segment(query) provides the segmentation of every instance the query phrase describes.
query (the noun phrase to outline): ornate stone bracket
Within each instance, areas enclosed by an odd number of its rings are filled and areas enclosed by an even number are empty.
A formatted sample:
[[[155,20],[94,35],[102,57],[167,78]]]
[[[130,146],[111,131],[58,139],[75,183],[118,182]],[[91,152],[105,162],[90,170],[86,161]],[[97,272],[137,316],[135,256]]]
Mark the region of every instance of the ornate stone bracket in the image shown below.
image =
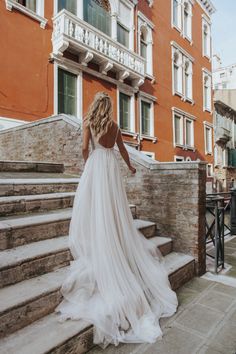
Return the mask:
[[[107,72],[113,68],[113,64],[109,61],[105,61],[107,62],[102,63],[99,68],[99,72],[103,74],[107,75]]]
[[[119,81],[122,82],[130,75],[128,71],[124,70],[124,71],[119,72],[117,76]]]
[[[92,52],[87,51],[86,53],[80,55],[80,64],[85,65],[83,66],[87,66],[88,62],[90,62],[93,58],[94,56]]]

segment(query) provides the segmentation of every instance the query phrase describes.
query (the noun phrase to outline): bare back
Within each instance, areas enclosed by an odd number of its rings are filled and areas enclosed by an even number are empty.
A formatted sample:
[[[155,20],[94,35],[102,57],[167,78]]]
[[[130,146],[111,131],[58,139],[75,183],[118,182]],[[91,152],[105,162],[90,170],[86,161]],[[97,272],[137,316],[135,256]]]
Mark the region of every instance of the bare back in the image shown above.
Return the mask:
[[[101,137],[97,141],[99,144],[106,148],[112,148],[115,144],[119,127],[118,127],[117,123],[113,121],[111,126],[109,127],[107,132]]]

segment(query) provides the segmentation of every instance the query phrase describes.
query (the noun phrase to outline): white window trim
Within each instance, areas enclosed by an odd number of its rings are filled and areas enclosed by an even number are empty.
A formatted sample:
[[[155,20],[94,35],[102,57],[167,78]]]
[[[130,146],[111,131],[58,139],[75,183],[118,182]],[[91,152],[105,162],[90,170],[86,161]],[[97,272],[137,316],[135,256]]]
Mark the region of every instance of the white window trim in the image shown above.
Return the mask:
[[[47,25],[48,20],[44,18],[44,0],[38,1],[37,2],[37,12],[35,12],[22,5],[17,2],[13,0],[5,0],[7,10],[11,11],[14,9],[18,10],[19,11],[32,18],[40,23],[40,27],[44,29],[46,28],[46,23]]]
[[[204,139],[205,151],[205,155],[211,155],[212,157],[213,153],[213,125],[210,123],[205,121],[203,122],[204,126]],[[211,151],[208,151],[207,147],[206,132],[207,129],[210,129],[210,133],[211,147]]]
[[[210,71],[205,68],[202,68],[202,84],[203,102],[203,111],[204,111],[208,112],[212,114],[212,75]],[[208,107],[206,106],[205,97],[205,92],[204,77],[207,75],[209,77],[210,81],[210,107]]]
[[[184,118],[184,125],[185,131],[184,129],[185,135],[184,133],[185,147],[188,149],[193,149],[195,144],[194,143],[194,122],[190,117],[189,119],[186,115]],[[186,140],[186,121],[190,122],[191,124],[191,143],[192,143],[191,145],[187,145],[186,142],[187,138]]]
[[[147,53],[150,57],[150,62],[146,61],[146,68],[145,73],[146,77],[153,79],[153,34],[152,32],[154,28],[154,24],[140,11],[139,10],[137,14],[138,18],[138,30],[137,41],[136,46],[138,50],[138,54],[141,55],[141,48],[140,43],[141,29],[143,26],[146,27],[148,34],[149,38],[147,42]]]
[[[211,170],[211,174],[209,176],[208,169],[209,168],[206,169],[207,173],[207,177],[213,177],[213,164],[207,164],[207,167],[210,167]]]
[[[194,58],[175,42],[171,40],[172,56],[172,93],[173,97],[175,95],[180,96],[183,101],[187,101],[193,105],[194,104],[193,93],[193,68]],[[182,61],[180,65],[179,64],[179,68],[181,71],[181,82],[182,92],[175,90],[174,69],[174,57],[175,53],[182,56]],[[186,90],[185,83],[185,65],[186,61],[189,61],[191,66],[191,70],[190,74],[191,76],[191,88],[192,98],[188,97]]]
[[[83,98],[82,91],[83,93],[82,86],[82,80],[83,82],[82,75],[82,71],[79,70],[75,67],[69,63],[63,64],[54,62],[54,115],[58,115],[58,68],[60,68],[73,74],[77,75],[77,112],[76,116],[80,119],[82,119],[83,115],[83,103],[82,96]]]
[[[154,143],[157,141],[157,137],[154,136],[154,102],[157,100],[154,97],[143,92],[140,92],[139,99],[139,113],[140,121],[139,119],[140,125],[139,123],[140,129],[140,135],[142,141],[143,137],[145,139],[151,139]],[[143,135],[142,132],[142,109],[141,107],[142,101],[145,102],[149,103],[151,105],[150,114],[150,135]]]
[[[126,27],[128,26],[124,24],[120,18],[119,15],[117,17],[116,26],[117,28],[117,24],[120,23],[126,29],[129,31],[129,44],[128,49],[132,50],[133,52],[134,48],[134,32],[135,28],[133,24],[134,24],[134,4],[127,0],[120,0],[119,3],[121,2],[122,3],[127,7],[130,9],[131,13],[130,27]],[[110,3],[111,5],[111,0]],[[119,4],[118,5],[119,7]]]
[[[176,160],[178,159],[182,161],[184,161],[184,157],[182,156],[174,155],[174,161],[176,162],[181,162]]]
[[[173,146],[176,147],[180,147],[185,150],[190,150],[195,151],[195,147],[194,130],[194,122],[196,119],[197,118],[175,107],[172,107],[172,112],[173,130]],[[179,116],[181,119],[181,143],[176,143],[175,138],[175,116]],[[190,121],[192,122],[191,137],[192,145],[186,145],[186,120]]]
[[[173,8],[174,10],[174,0],[171,0],[171,27],[176,29],[184,39],[188,40],[191,46],[193,44],[192,35],[192,13],[193,1],[191,0],[182,1],[184,0],[178,0],[179,5],[178,6],[180,7],[178,11],[179,11],[178,14],[179,18],[178,19],[179,25],[175,24],[174,21],[174,13]],[[184,33],[185,29],[184,28],[184,3],[186,2],[189,4],[190,8],[189,16],[191,17],[191,37],[190,37]]]
[[[142,154],[143,153],[150,158],[154,159],[155,161],[155,154],[156,153],[152,152],[141,150]],[[151,157],[147,155],[149,155],[153,156]]]
[[[117,120],[119,127],[120,125],[120,112],[119,101],[119,97],[120,93],[122,93],[130,97],[131,98],[130,103],[130,131],[122,130],[120,131],[124,131],[126,133],[136,133],[135,120],[135,105],[134,94],[128,91],[121,89],[117,88]]]
[[[202,14],[202,56],[207,58],[210,62],[211,61],[212,53],[212,46],[211,29],[211,22],[206,16]],[[209,53],[205,53],[204,42],[204,26],[205,24],[208,28],[209,34],[208,32],[209,40],[210,49],[209,47]]]

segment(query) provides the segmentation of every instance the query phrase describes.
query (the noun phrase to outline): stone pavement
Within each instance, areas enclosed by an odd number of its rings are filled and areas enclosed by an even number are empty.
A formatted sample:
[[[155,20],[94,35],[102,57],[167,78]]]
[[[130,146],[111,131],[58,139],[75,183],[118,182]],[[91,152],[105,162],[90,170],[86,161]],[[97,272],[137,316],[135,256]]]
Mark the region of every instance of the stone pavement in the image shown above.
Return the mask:
[[[122,344],[117,347],[113,346],[109,346],[105,351],[97,347],[88,352],[91,354],[97,354],[105,352],[105,354],[204,354],[236,354],[236,287],[226,285],[201,278],[195,277],[178,291],[179,307],[177,313],[170,318],[161,319],[161,326],[163,330],[163,339],[153,344]]]

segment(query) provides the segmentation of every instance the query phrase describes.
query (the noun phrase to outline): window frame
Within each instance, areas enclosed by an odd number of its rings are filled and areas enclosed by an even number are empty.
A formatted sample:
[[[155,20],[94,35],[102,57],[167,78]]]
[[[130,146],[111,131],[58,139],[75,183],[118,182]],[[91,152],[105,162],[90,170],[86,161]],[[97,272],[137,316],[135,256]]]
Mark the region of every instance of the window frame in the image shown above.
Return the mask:
[[[205,151],[205,155],[211,155],[212,157],[213,153],[213,127],[211,123],[205,121],[203,122],[204,126],[204,141]],[[207,131],[211,132],[210,133],[211,148],[212,149],[208,150],[207,138],[208,134]]]
[[[212,75],[207,69],[203,68],[202,71],[202,80],[203,98],[203,111],[208,111],[206,112],[212,113]],[[208,86],[206,86],[205,87],[205,81],[206,77],[209,82]],[[209,92],[209,98],[208,96],[208,92],[206,91],[206,87]],[[206,95],[207,93],[207,97]],[[209,107],[208,105],[209,103]]]
[[[202,56],[207,58],[210,62],[211,61],[212,53],[212,47],[211,28],[211,21],[204,15],[202,15]],[[206,43],[205,42],[205,27],[206,27],[208,31],[208,35],[206,38]],[[205,48],[205,43],[206,45],[206,47]]]
[[[25,6],[13,0],[5,0],[6,8],[7,10],[12,11],[12,9],[16,9],[20,12],[32,18],[40,23],[40,27],[43,29],[45,29],[48,21],[44,16],[44,0],[38,1],[40,0],[36,0],[36,13]]]
[[[77,109],[76,116],[78,119],[82,119],[83,113],[82,88],[82,72],[72,66],[65,64],[66,65],[59,63],[55,62],[54,65],[54,115],[59,115],[58,110],[58,76],[59,68],[77,76]],[[65,113],[60,113],[63,114],[67,114]]]
[[[146,33],[146,37],[147,37],[145,41],[143,41],[146,45],[146,58],[143,58],[146,60],[145,65],[145,73],[146,77],[154,78],[153,77],[153,34],[154,24],[140,11],[138,11],[138,27],[137,46],[137,51],[140,56],[141,56],[141,33],[145,28]]]
[[[188,150],[195,151],[195,147],[194,130],[194,122],[196,119],[195,117],[173,106],[172,111],[173,133],[173,146],[175,147],[179,147],[185,150]],[[175,117],[177,117],[181,118],[181,142],[179,143],[176,142],[175,131]],[[191,145],[186,144],[186,121],[192,122],[191,123]]]
[[[121,93],[130,97],[130,130],[126,130],[121,128],[121,131],[127,133],[134,133],[136,132],[135,121],[135,107],[134,94],[125,90],[117,88],[117,120],[119,127],[120,125],[120,93]]]

